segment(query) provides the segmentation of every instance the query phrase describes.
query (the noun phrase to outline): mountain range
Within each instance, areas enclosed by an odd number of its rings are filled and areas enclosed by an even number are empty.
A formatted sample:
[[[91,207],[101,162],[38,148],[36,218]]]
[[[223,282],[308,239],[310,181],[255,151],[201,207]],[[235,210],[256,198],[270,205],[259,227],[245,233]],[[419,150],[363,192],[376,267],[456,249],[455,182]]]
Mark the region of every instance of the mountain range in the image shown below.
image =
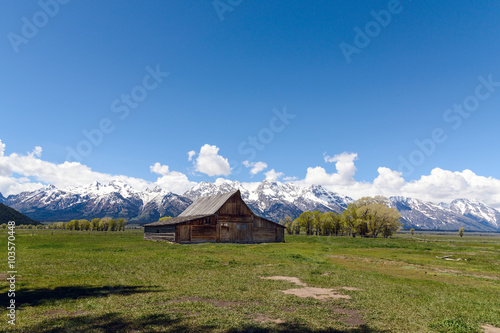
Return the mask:
[[[9,206],[36,220],[45,221],[67,221],[71,219],[88,219],[99,217],[125,218],[132,222],[153,222],[164,216],[177,216],[198,197],[218,194],[239,189],[244,200],[256,214],[277,221],[288,215],[295,218],[305,211],[313,210],[343,212],[349,203],[353,202],[352,198],[330,191],[319,185],[301,186],[291,183],[283,183],[266,179],[260,183],[241,183],[237,181],[219,179],[213,183],[201,182],[180,196],[157,187],[140,191],[123,182],[116,180],[106,184],[96,182],[83,187],[72,187],[60,189],[52,185],[36,190],[5,197],[0,194],[0,202]],[[462,227],[469,231],[500,231],[500,212],[484,203],[465,199],[457,199],[450,203],[432,203],[405,197],[389,197],[389,203],[400,211],[405,229],[413,228],[421,230],[457,230]]]

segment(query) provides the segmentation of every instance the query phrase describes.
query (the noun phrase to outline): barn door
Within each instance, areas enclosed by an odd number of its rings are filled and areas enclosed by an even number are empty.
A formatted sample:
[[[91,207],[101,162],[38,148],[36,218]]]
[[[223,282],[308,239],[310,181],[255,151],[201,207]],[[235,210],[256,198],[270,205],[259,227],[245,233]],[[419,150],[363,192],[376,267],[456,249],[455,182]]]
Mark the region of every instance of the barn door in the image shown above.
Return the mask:
[[[220,227],[220,242],[228,242],[230,241],[230,237],[229,226],[227,223],[222,223]]]
[[[190,242],[191,240],[191,233],[190,226],[188,225],[180,225],[179,228],[179,241],[182,242]]]

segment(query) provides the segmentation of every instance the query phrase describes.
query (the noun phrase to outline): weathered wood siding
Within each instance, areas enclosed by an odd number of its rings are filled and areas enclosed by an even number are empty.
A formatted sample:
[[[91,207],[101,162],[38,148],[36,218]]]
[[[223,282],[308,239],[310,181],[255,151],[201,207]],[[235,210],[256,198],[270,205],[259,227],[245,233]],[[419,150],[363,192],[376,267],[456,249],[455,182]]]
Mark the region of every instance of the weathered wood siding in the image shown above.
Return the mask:
[[[203,218],[194,220],[181,224],[176,225],[176,230],[177,242],[182,243],[192,243],[213,242],[217,242],[217,236],[216,217],[212,215],[207,218]]]
[[[258,216],[254,216],[253,229],[253,238],[254,242],[284,242],[284,228],[272,222]]]
[[[253,220],[253,213],[239,196],[234,195],[218,210],[217,215],[217,222],[230,222],[251,223]]]
[[[166,240],[179,243],[193,243],[216,242],[247,243],[280,242],[284,242],[284,228],[273,222],[255,215],[244,202],[238,192],[235,192],[239,194],[232,196],[220,207],[216,213],[207,217],[197,218],[171,225],[156,227],[145,227],[145,239],[158,240]]]
[[[175,242],[176,238],[175,225],[168,225],[164,226],[150,227],[145,227],[144,239],[149,240],[160,241],[164,241]]]

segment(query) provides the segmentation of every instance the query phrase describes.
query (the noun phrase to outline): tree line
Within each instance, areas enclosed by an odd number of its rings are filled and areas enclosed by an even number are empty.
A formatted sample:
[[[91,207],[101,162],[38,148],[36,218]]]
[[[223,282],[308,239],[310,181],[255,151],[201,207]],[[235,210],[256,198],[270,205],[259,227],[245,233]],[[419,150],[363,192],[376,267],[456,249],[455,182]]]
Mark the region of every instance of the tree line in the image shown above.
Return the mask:
[[[90,221],[85,219],[76,220],[72,220],[68,222],[58,222],[51,224],[52,228],[57,229],[82,230],[88,231],[92,230],[97,231],[124,231],[128,220],[121,218],[117,220],[110,218],[95,218]]]
[[[124,231],[128,220],[122,218],[118,219],[107,218],[95,218],[90,221],[85,219],[73,220],[66,222],[58,222],[52,223],[48,225],[16,225],[16,228],[23,229],[46,229],[44,228],[53,229],[82,230],[83,231]],[[7,225],[5,223],[0,225],[1,229],[5,229]]]
[[[391,236],[398,231],[402,224],[399,221],[401,216],[397,209],[390,207],[387,198],[380,196],[374,197],[364,197],[348,205],[347,209],[343,213],[311,211],[304,212],[293,221],[291,217],[287,216],[280,223],[285,225],[288,234],[299,234],[303,231],[307,235],[321,235],[328,236],[333,235],[366,236],[376,237],[380,235],[387,237]]]

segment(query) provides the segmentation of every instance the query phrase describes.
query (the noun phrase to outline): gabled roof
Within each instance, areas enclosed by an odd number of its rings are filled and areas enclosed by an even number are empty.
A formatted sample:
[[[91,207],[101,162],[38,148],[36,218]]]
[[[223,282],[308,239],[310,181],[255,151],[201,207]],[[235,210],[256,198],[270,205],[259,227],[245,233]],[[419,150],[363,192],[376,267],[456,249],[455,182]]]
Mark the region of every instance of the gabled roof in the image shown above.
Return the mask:
[[[239,190],[235,190],[233,191],[213,196],[201,197],[197,198],[191,205],[178,216],[170,219],[151,223],[144,225],[146,227],[153,227],[158,226],[173,225],[189,221],[214,215],[233,195],[237,195],[241,198],[241,194]],[[284,228],[285,227],[280,224],[261,217],[261,218]],[[252,212],[255,217],[256,215]],[[243,201],[245,205],[247,204]]]
[[[145,226],[143,227],[150,227],[159,226],[172,225],[197,219],[206,217],[211,215],[196,215],[192,216],[183,216],[173,217],[173,218],[155,222],[143,225]]]
[[[217,195],[205,197],[200,197],[195,200],[190,206],[179,215],[179,217],[191,216],[196,215],[210,215],[214,214],[223,206],[225,202],[235,194],[240,192],[237,190]]]

